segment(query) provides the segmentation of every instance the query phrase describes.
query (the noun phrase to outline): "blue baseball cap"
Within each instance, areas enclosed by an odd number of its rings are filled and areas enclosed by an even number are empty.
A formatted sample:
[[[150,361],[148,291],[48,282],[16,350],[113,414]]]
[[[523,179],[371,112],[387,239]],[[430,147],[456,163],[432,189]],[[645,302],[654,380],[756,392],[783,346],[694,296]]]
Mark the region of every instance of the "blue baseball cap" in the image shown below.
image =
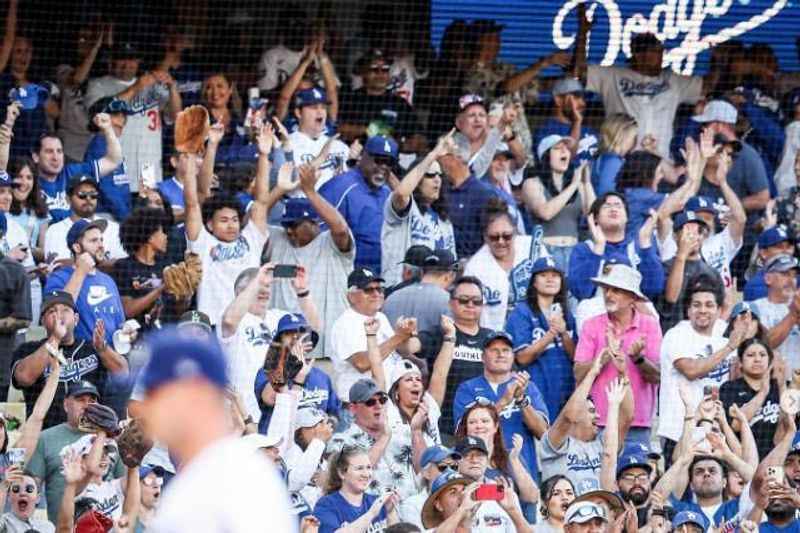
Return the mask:
[[[207,382],[222,390],[228,383],[225,358],[219,345],[215,342],[203,342],[180,334],[176,328],[166,328],[151,336],[149,346],[150,358],[142,373],[142,384],[147,394],[162,386],[176,381],[192,379],[199,379]]]
[[[140,480],[143,479],[152,472],[159,478],[163,478],[166,472],[166,471],[163,467],[156,465],[143,465],[139,467],[139,476]]]
[[[563,271],[552,257],[543,257],[538,259],[534,262],[530,276],[534,276],[539,273],[547,271],[554,271],[559,273],[563,275]]]
[[[702,513],[691,511],[682,511],[677,513],[672,522],[673,528],[676,529],[682,525],[689,523],[697,525],[705,532],[708,527],[707,520]]]
[[[95,190],[99,191],[99,182],[92,176],[88,174],[84,173],[80,173],[71,177],[68,182],[66,189],[67,195],[71,195],[75,189],[79,186],[83,184],[89,184],[93,186]]]
[[[298,108],[305,106],[319,104],[329,104],[325,90],[317,87],[310,88],[298,91],[295,95],[294,102],[294,106]]]
[[[695,211],[687,211],[689,210],[677,214],[673,221],[673,229],[677,231],[681,229],[685,224],[692,222],[696,223],[708,228],[708,225],[706,221],[699,217]]]
[[[438,498],[444,491],[453,486],[458,485],[468,486],[473,481],[452,470],[448,470],[437,477],[431,484],[431,493],[425,501],[421,513],[422,524],[427,529],[432,529],[437,527],[444,521],[444,517],[435,507],[435,503]]]
[[[103,219],[94,220],[82,219],[78,219],[70,228],[67,234],[66,239],[68,248],[72,251],[72,245],[78,241],[85,233],[91,229],[99,229],[102,233],[105,229],[108,223]]]
[[[730,319],[731,321],[741,314],[745,312],[749,312],[756,318],[760,320],[760,316],[757,307],[748,302],[740,301],[734,305],[730,315]]]
[[[761,250],[785,242],[791,242],[791,239],[785,227],[781,225],[777,225],[763,231],[758,238],[758,245]]]
[[[4,236],[7,232],[7,226],[8,224],[6,216],[4,212],[0,211],[0,237]]]
[[[788,254],[779,254],[769,259],[765,266],[765,273],[783,272],[787,272],[793,269],[798,269],[799,264],[796,258]]]
[[[304,220],[318,221],[320,217],[307,198],[293,197],[288,199],[285,205],[285,209],[284,214],[281,220],[281,225],[285,227],[289,227]]]
[[[796,432],[791,446],[787,455],[795,454],[796,453],[800,453],[800,431]]]
[[[451,458],[457,461],[461,460],[461,455],[454,451],[442,445],[434,445],[426,449],[421,456],[420,461],[420,467],[424,468],[431,463],[439,463],[447,458]]]
[[[616,474],[618,479],[624,471],[631,468],[641,468],[647,471],[649,475],[652,471],[652,467],[648,462],[647,452],[642,453],[640,450],[630,450],[626,449],[618,460]]]
[[[503,330],[494,331],[488,335],[483,344],[484,351],[490,344],[496,340],[501,340],[505,342],[510,346],[513,347],[513,340],[511,336]]]
[[[0,171],[0,187],[5,187],[14,188],[18,187],[18,185],[6,171]]]
[[[558,80],[553,86],[551,91],[553,96],[558,96],[568,94],[578,94],[582,96],[586,90],[578,79],[571,77],[566,77]]]
[[[396,160],[398,157],[399,148],[395,140],[390,137],[379,135],[368,138],[365,146],[365,150],[371,157],[379,156],[389,157]]]
[[[713,202],[710,198],[703,196],[692,196],[687,202],[685,206],[685,211],[706,212],[717,215],[717,210]]]
[[[277,338],[284,333],[289,332],[309,332],[312,343],[315,347],[319,339],[319,334],[311,329],[304,315],[297,313],[287,313],[282,316],[278,323],[275,334],[275,338]]]
[[[14,88],[9,92],[9,96],[10,100],[20,102],[22,109],[27,110],[35,109],[49,98],[49,92],[47,88],[37,84],[31,83],[22,87]]]

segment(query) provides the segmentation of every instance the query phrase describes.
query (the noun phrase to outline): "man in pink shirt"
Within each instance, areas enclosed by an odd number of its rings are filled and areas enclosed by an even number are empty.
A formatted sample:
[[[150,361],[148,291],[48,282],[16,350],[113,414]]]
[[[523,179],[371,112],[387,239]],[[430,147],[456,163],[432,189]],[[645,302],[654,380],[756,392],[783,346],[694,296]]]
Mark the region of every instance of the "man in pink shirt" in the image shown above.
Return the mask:
[[[605,391],[609,383],[620,375],[626,375],[632,387],[634,403],[634,415],[631,427],[626,438],[626,444],[640,442],[649,445],[651,427],[660,376],[659,359],[662,332],[657,318],[636,311],[636,301],[645,299],[640,290],[641,274],[630,266],[608,262],[604,267],[600,276],[591,280],[602,289],[606,312],[586,321],[581,331],[574,358],[576,379],[579,383],[589,370],[595,358],[600,357],[606,360],[598,377],[591,388],[591,395],[599,416],[599,425],[604,426],[608,409]]]

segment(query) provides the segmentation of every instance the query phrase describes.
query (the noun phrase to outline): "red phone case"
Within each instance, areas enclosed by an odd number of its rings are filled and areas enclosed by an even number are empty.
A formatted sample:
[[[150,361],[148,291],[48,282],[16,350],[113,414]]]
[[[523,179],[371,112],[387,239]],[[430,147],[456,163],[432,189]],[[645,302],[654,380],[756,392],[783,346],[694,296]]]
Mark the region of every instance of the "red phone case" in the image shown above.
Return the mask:
[[[474,494],[475,501],[499,501],[503,499],[504,495],[504,486],[490,483],[491,484],[484,484],[478,487]]]

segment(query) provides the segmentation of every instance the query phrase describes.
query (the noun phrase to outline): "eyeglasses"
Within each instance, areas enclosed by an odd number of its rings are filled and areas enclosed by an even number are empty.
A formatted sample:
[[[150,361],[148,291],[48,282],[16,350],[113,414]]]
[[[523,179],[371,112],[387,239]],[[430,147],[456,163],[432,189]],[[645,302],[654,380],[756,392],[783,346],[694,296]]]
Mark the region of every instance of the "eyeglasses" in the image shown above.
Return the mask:
[[[364,293],[369,294],[381,294],[384,292],[384,288],[380,286],[376,286],[378,287],[370,287],[361,289]]]
[[[374,66],[370,68],[370,72],[377,73],[388,73],[390,70],[390,66],[386,65],[382,65],[384,66]]]
[[[154,478],[146,478],[141,480],[144,485],[148,487],[162,487],[164,483],[164,479],[160,477],[156,477]]]
[[[649,475],[644,473],[638,474],[629,473],[621,476],[620,475],[620,479],[632,483],[638,483],[642,484],[646,483],[649,479]]]
[[[32,484],[24,484],[24,489],[27,494],[33,494],[36,490],[36,486]],[[13,485],[11,488],[12,493],[17,494],[23,490],[23,486],[19,485]]]
[[[386,404],[388,400],[388,396],[384,394],[380,394],[377,398],[374,397],[362,402],[365,406],[370,407],[374,407],[378,403],[382,405]]]
[[[395,160],[390,157],[386,156],[372,156],[372,158],[375,164],[389,167],[393,165],[394,161]]]
[[[511,232],[507,232],[509,233],[488,234],[487,239],[492,242],[498,242],[502,240],[510,242],[513,238],[514,234]]]
[[[84,200],[89,199],[94,200],[98,199],[99,195],[98,193],[94,192],[79,192],[81,193],[76,193],[76,195],[79,199]]]
[[[477,297],[461,296],[455,297],[451,298],[456,301],[461,305],[465,306],[471,303],[476,306],[480,306],[484,304],[482,297]]]

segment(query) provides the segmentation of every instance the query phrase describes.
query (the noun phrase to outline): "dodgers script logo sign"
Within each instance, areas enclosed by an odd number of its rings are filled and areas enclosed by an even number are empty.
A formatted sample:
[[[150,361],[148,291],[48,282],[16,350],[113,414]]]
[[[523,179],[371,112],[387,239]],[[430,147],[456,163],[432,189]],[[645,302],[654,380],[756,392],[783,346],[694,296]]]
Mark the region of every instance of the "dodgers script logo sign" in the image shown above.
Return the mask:
[[[558,0],[514,1],[488,0],[479,4],[465,3],[458,0],[432,0],[432,33],[434,41],[438,45],[445,27],[454,19],[493,19],[506,26],[502,34],[501,61],[509,62],[523,68],[545,54],[573,47],[577,30],[577,6],[586,3],[588,16],[594,21],[589,40],[589,62],[602,65],[623,64],[630,55],[630,43],[633,35],[644,32],[654,32],[665,44],[665,66],[687,75],[705,72],[708,55],[702,53],[726,41],[740,40],[746,43],[760,42],[770,44],[777,53],[782,70],[799,70],[795,40],[800,22],[800,3],[796,0],[663,0],[659,2],[640,0]]]

